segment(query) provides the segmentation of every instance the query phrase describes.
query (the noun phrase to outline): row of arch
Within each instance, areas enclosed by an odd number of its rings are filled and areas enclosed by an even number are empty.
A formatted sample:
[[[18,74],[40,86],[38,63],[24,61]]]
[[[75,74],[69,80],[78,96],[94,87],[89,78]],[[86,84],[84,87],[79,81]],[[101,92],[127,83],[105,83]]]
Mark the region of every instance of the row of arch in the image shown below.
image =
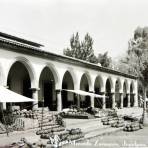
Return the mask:
[[[57,93],[56,95],[57,84],[59,84],[60,79],[60,75],[54,67],[50,65],[49,67],[48,63],[40,72],[39,74],[38,81],[34,70],[28,60],[21,58],[21,59],[17,57],[15,62],[11,64],[7,74],[6,77],[7,82],[6,83],[10,90],[14,91],[28,97],[32,97],[32,91],[30,88],[34,87],[32,86],[36,86],[41,89],[38,92],[39,107],[45,105],[43,106],[48,106],[50,110],[57,110]],[[106,93],[104,94],[110,98],[105,100],[105,104],[106,102],[106,108],[110,108],[113,107],[112,104],[112,97],[113,89],[112,91],[113,85],[114,85],[111,77],[106,78],[105,83],[103,79],[99,74],[96,78],[93,85],[90,83],[92,83],[89,74],[84,72],[81,76],[78,89],[83,90],[88,92],[92,91],[96,93],[97,94],[101,94]],[[117,106],[120,107],[121,105],[121,98],[120,96],[122,92],[123,96],[123,107],[127,107],[128,105],[128,99],[127,95],[130,94],[130,106],[134,106],[134,96],[135,88],[133,80],[132,82],[131,80],[130,85],[126,79],[122,84],[120,78],[118,78],[115,82],[115,91],[114,89],[115,97],[115,101]],[[91,106],[91,98],[87,96],[86,97],[82,97],[78,100],[76,95],[72,93],[65,91],[61,91],[61,99],[62,101],[61,108],[66,108],[72,105],[79,104],[81,108],[82,107],[86,107]],[[71,70],[66,70],[63,75],[61,80],[61,90],[70,89],[75,89],[75,84],[77,80],[75,75],[74,74]],[[94,106],[96,107],[103,108],[103,101],[100,97],[100,99],[94,99]],[[18,104],[22,107],[20,108],[24,108],[27,106],[32,105],[29,103]],[[103,88],[105,88],[105,92],[102,92]],[[2,72],[1,75],[2,80],[4,78],[2,77]],[[93,87],[89,88],[91,84]],[[42,102],[44,99],[44,105]],[[37,81],[39,83],[36,85]]]

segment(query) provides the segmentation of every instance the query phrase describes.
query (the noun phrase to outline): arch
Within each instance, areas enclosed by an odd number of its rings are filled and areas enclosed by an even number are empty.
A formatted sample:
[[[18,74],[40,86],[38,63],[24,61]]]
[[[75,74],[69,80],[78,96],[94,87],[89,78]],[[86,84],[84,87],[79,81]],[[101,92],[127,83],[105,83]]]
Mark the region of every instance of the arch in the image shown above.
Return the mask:
[[[63,102],[62,106],[63,108],[67,108],[70,107],[70,106],[75,104],[76,102],[76,100],[73,93],[65,91],[66,90],[63,90],[61,96],[62,94],[62,104]],[[74,83],[73,78],[70,72],[67,70],[64,74],[62,82],[62,89],[70,89],[71,90],[72,89],[73,91],[74,87]]]
[[[128,84],[126,79],[123,84],[123,107],[127,107],[128,105],[128,100],[127,96],[128,90]]]
[[[108,77],[106,80],[106,84],[108,80],[110,84],[110,88],[111,86],[110,90],[111,88],[111,92],[115,90],[113,90],[114,86],[113,81],[111,77]]]
[[[117,78],[116,82],[115,82],[115,86],[116,86],[116,84],[118,85],[118,92],[120,92],[122,87],[121,81],[120,78]],[[116,87],[115,87],[115,91],[116,91]],[[118,84],[117,83],[118,83]]]
[[[30,88],[31,88],[31,80],[28,69],[26,67],[22,62],[18,61],[17,61],[12,64],[8,73],[7,82],[8,87],[9,85],[9,89],[22,95],[27,97],[32,98],[32,92]],[[27,108],[25,109],[31,109],[32,107],[32,103],[27,102],[25,103],[18,103],[15,105],[19,105],[21,109]],[[8,106],[9,108],[9,103]]]
[[[55,85],[56,81],[55,83],[55,76],[52,70],[47,66],[45,66],[42,70],[40,74],[39,80],[39,84],[38,84],[40,89],[38,97],[39,99],[38,98],[39,102],[39,107],[43,106],[42,100],[43,101],[44,99],[44,106],[49,108],[49,110],[56,110],[56,105],[57,107],[56,100]]]
[[[135,82],[131,81],[130,86],[130,93],[134,93],[135,91],[134,83]]]
[[[102,88],[104,87],[103,80],[101,76],[99,75],[98,75],[95,80],[94,86],[94,90],[96,94],[100,94],[101,95]],[[102,108],[102,104],[103,104],[102,98],[95,98],[94,102],[94,106],[98,108]]]
[[[112,101],[111,92],[113,87],[113,83],[111,78],[109,77],[106,81],[106,86],[105,84],[106,92],[106,97],[107,95],[106,100],[106,108],[112,108]]]
[[[123,86],[123,94],[124,92],[127,93],[128,87],[127,81],[124,81]]]
[[[95,80],[94,87],[94,89],[96,85],[99,84],[99,87],[101,93],[103,86],[104,88],[103,78],[99,75],[98,75]]]
[[[76,74],[72,68],[68,67],[69,68],[65,69],[65,71],[63,75],[64,78],[65,73],[68,72],[71,76],[72,79],[74,83],[74,89],[78,89],[76,86],[76,84],[78,80],[78,77],[77,79]]]
[[[120,108],[121,102],[120,92],[121,90],[121,80],[118,78],[115,83],[115,102],[118,108],[119,106]]]
[[[53,64],[49,63],[48,63],[45,65],[44,66],[41,71],[39,75],[39,79],[42,72],[44,69],[44,68],[48,67],[52,73],[54,78],[55,84],[55,86],[57,89],[56,85],[58,84],[60,76],[59,78],[59,74],[57,70]],[[39,80],[38,81],[39,83]],[[39,85],[39,84],[38,83],[38,85]]]
[[[86,74],[88,73],[84,73],[81,77],[80,84],[80,90],[82,90],[88,92],[89,92],[89,89],[91,84],[89,83],[91,83],[89,75]],[[90,97],[88,96],[81,96],[80,103],[80,107],[83,107],[81,108],[85,107],[89,107],[90,105]]]
[[[8,75],[10,70],[14,63],[15,64],[17,62],[19,62],[23,64],[26,68],[28,71],[31,81],[31,87],[35,87],[36,83],[35,80],[36,82],[36,75],[33,67],[29,60],[24,57],[16,57],[13,62],[9,65],[9,68],[7,73],[7,77],[8,79]]]
[[[133,80],[130,84],[130,106],[133,107],[134,105],[134,84]]]
[[[125,85],[125,88],[126,88],[126,93],[129,93],[129,84],[128,84],[128,80],[126,79],[124,80],[123,86]],[[123,88],[123,89],[125,89]],[[123,91],[124,91],[124,90]]]
[[[88,72],[86,72],[81,75],[80,84],[82,79],[84,77],[88,78],[87,79],[89,90],[91,88],[92,84],[91,78]],[[80,89],[81,89],[81,88],[80,87]]]

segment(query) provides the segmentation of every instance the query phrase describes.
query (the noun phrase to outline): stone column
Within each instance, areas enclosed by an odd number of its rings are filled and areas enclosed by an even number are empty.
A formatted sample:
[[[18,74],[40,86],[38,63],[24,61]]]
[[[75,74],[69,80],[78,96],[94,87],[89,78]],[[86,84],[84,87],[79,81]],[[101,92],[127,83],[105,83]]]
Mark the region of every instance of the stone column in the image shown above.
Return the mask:
[[[112,108],[115,108],[116,104],[115,99],[115,93],[113,91],[112,96]]]
[[[103,92],[101,93],[103,97],[102,98],[102,102],[103,104],[102,109],[106,109],[106,99],[105,92]]]
[[[94,99],[95,99],[92,95],[90,98],[90,104],[91,102],[90,106],[94,108]],[[93,91],[89,91],[91,93],[95,93]]]
[[[80,107],[80,99],[81,99],[78,93],[77,95],[77,107],[81,108]]]
[[[123,93],[120,94],[121,99],[120,106],[121,110],[123,107]]]
[[[2,105],[3,110],[6,110],[6,102],[3,102]]]
[[[7,105],[6,104],[8,103],[4,102],[3,102],[1,106],[3,110],[7,110]],[[7,89],[9,89],[9,86],[3,86]],[[11,107],[10,108],[12,109],[12,103],[10,101],[10,105]]]
[[[59,113],[62,109],[62,103],[61,90],[59,89],[56,90],[57,100],[57,111],[59,111]]]
[[[38,91],[41,89],[37,88],[31,88],[32,92],[32,99],[36,100],[33,102],[33,110],[37,109],[38,107]]]
[[[135,93],[134,95],[133,93],[134,101],[133,107],[138,107],[138,100]]]
[[[8,109],[6,107],[6,102],[3,102],[2,105],[3,110],[4,110]],[[8,86],[3,86],[8,89],[10,87]]]
[[[130,107],[130,94],[131,93],[127,94],[127,101],[128,99],[127,103],[127,107]]]

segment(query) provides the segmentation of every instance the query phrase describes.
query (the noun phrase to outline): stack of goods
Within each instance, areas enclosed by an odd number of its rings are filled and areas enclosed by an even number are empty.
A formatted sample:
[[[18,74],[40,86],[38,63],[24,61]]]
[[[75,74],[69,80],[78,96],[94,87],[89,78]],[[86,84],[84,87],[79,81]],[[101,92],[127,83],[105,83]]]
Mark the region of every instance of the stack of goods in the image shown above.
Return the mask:
[[[50,133],[48,136],[49,141],[46,143],[51,144],[53,144],[52,138],[53,139],[55,135],[58,136],[59,140],[59,142],[70,141],[77,140],[84,137],[84,135],[81,130],[82,129],[77,128],[76,129],[66,130],[60,133]]]
[[[116,111],[111,109],[106,110],[100,109],[102,110],[97,110],[98,114],[97,112],[95,115],[96,118],[100,118],[109,116],[116,117],[117,116],[117,112]]]
[[[45,130],[44,132],[44,129],[41,133],[41,131],[37,132],[37,134],[40,134],[42,139],[49,139],[50,141],[50,137],[54,137],[54,135],[57,135],[60,139],[60,141],[70,140],[74,140],[79,139],[85,136],[83,135],[81,129],[77,128],[78,129],[65,130],[65,128],[62,128],[62,127],[58,129],[57,127],[57,129],[53,127],[53,129]],[[50,143],[49,141],[48,143]]]
[[[36,117],[36,118],[38,121],[39,127],[48,127],[49,125],[49,127],[55,123],[55,116],[52,115],[47,108],[44,108],[44,110],[40,109],[41,110],[36,110],[34,113]]]
[[[106,117],[108,114],[108,113],[102,110],[98,110],[98,113],[95,114],[95,117],[98,118]]]
[[[118,118],[117,117],[109,116],[107,117],[106,117],[101,120],[104,126],[105,125],[110,125],[116,122]]]
[[[64,126],[63,128],[64,123],[62,119],[59,115],[55,114],[56,115],[51,115],[47,109],[43,109],[45,110],[39,110],[36,112],[36,116],[38,120],[40,129],[36,132],[37,135],[41,135],[41,137],[45,137],[43,135],[47,134],[51,132],[57,132],[65,130]]]
[[[27,111],[26,109],[20,110],[15,110],[13,113],[14,120],[12,125],[14,130],[25,130],[29,129],[36,128],[43,126],[48,126],[50,121],[54,120],[52,119],[52,115],[49,111],[48,108],[39,108],[41,109],[33,110],[29,110]]]
[[[29,118],[36,119],[36,115],[34,111],[30,110],[25,112],[24,111],[24,116],[25,118]]]
[[[24,121],[20,118],[16,118],[18,119],[15,119],[14,124],[11,126],[13,126],[13,130],[18,131],[24,130],[24,125],[25,125]]]
[[[143,128],[143,125],[141,124],[137,121],[138,122],[133,122],[129,123],[125,126],[123,130],[126,131],[135,131]]]
[[[47,127],[42,127],[42,129],[38,130],[36,133],[37,135],[41,135],[41,137],[46,137],[46,134],[54,132],[58,132],[66,130],[65,129],[65,128],[59,125],[53,124],[46,126]]]
[[[69,134],[67,138],[69,140],[76,140],[84,137],[84,135],[81,130],[80,128],[75,128],[77,129],[73,129],[69,130]]]
[[[117,127],[115,128],[123,127],[125,125],[124,120],[122,117],[118,117],[116,121],[117,122],[112,123],[111,126],[112,127]]]
[[[48,122],[47,120],[47,116],[42,116],[44,115],[40,116],[38,114],[38,120],[39,120],[41,125],[40,129],[36,132],[37,135],[41,135],[39,136],[43,139],[49,139],[48,144],[52,144],[50,140],[54,138],[55,135],[59,137],[60,141],[73,140],[79,139],[83,137],[83,135],[81,129],[75,129],[67,130],[65,129],[63,120],[61,116],[57,114],[55,115],[53,115],[52,118],[49,118],[48,116]]]
[[[117,116],[117,112],[114,110],[108,110],[107,114],[108,112],[108,116],[115,116],[113,117]]]
[[[103,122],[103,125],[111,125],[113,127],[118,127],[116,128],[120,127],[123,127],[124,125],[124,121],[122,117],[120,116],[110,116],[105,118],[104,117],[101,121]]]
[[[60,115],[64,118],[74,118],[83,119],[87,119],[91,118],[90,114],[83,111],[74,110],[70,110],[66,112],[61,112]]]
[[[65,130],[64,125],[64,123],[62,119],[59,115],[55,115],[51,117],[52,116],[48,116],[50,115],[46,113],[48,112],[44,112],[44,114],[42,115],[37,114],[39,115],[37,115],[40,127],[40,128],[36,133],[37,135],[41,135],[41,138],[45,138],[48,139],[49,135],[48,137],[49,133],[62,132]]]
[[[17,110],[12,113],[15,115],[21,117],[29,118],[34,119],[36,119],[36,111],[28,110],[28,111],[25,109],[21,110]]]
[[[125,115],[124,118],[125,120],[129,120],[133,122],[140,120],[136,117],[131,116],[133,115],[128,116],[130,115]]]

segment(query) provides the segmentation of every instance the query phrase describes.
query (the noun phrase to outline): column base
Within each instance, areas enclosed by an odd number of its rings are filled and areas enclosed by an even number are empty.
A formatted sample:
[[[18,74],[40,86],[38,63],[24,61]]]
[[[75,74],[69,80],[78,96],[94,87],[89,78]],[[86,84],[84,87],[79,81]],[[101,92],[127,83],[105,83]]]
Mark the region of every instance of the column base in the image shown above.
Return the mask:
[[[102,109],[106,109],[106,107],[102,107]]]
[[[120,107],[120,109],[123,109],[125,107]]]
[[[36,110],[38,109],[38,102],[33,102],[33,108],[31,109]]]

